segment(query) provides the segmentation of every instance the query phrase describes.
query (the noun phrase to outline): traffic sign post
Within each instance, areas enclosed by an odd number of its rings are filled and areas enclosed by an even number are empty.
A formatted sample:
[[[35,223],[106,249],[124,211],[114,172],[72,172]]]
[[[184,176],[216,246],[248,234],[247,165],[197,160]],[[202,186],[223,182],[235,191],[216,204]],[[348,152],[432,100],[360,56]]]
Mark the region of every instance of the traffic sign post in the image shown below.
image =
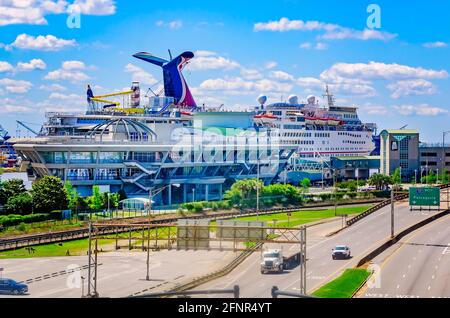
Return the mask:
[[[409,198],[410,210],[413,210],[413,207],[418,206],[420,207],[420,210],[422,210],[422,206],[428,206],[430,211],[432,206],[437,206],[439,211],[440,203],[440,188],[436,187],[413,187],[409,189]]]

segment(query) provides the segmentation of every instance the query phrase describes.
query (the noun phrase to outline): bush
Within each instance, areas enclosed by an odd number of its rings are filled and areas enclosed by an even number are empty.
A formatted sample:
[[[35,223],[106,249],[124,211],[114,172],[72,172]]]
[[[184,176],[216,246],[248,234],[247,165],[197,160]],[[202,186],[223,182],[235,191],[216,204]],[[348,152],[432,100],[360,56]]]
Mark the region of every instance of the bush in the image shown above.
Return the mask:
[[[22,215],[11,214],[9,215],[4,215],[0,216],[0,224],[4,227],[17,225],[21,223],[27,223],[40,222],[45,221],[50,219],[50,214],[44,214],[40,213],[42,214],[31,214],[22,216]]]

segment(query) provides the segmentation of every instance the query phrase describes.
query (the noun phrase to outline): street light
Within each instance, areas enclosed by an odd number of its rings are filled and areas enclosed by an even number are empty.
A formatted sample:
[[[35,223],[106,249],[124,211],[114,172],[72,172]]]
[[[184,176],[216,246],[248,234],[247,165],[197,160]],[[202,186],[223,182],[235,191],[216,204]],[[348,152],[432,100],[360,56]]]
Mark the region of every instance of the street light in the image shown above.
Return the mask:
[[[414,177],[415,183],[414,183],[416,186],[417,182],[417,169],[414,170],[415,174],[415,179]]]
[[[450,133],[450,131],[444,131],[443,134],[442,151],[442,182],[444,182],[445,169],[446,165],[446,160],[445,143],[445,138],[446,134]]]
[[[259,177],[259,156],[257,159],[257,174],[256,191],[256,218],[258,221],[259,215]]]
[[[147,255],[146,266],[147,264],[146,280],[148,281],[150,280],[149,273],[149,266],[150,260],[149,262],[150,256],[150,230],[151,214],[152,202],[153,196],[157,195],[162,192],[162,191],[168,187],[169,187],[170,191],[171,189],[172,184],[169,184],[159,188],[157,192],[153,193],[152,189],[149,190],[149,198],[148,219],[148,224],[147,231],[148,229],[147,242]],[[180,187],[180,184],[173,184],[173,186],[178,187]]]

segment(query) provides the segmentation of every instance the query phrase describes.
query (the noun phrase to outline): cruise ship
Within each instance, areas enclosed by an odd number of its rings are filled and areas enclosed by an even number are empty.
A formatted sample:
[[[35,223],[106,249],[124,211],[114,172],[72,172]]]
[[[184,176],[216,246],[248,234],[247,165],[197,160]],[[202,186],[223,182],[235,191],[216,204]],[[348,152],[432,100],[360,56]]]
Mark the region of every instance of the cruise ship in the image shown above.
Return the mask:
[[[257,113],[254,118],[256,124],[260,126],[271,127],[278,130],[281,143],[292,146],[297,150],[290,160],[289,170],[307,172],[302,177],[313,177],[324,173],[331,157],[362,156],[370,155],[375,149],[374,138],[376,134],[377,126],[373,123],[364,123],[360,120],[355,106],[340,106],[335,104],[335,99],[326,85],[324,97],[327,101],[327,105],[319,105],[318,100],[315,96],[309,95],[306,102],[299,103],[297,95],[290,95],[287,102],[281,102],[265,105],[267,100],[266,96],[262,95],[258,98],[259,106],[254,109]],[[328,171],[325,178],[330,177]]]
[[[33,138],[11,140],[15,149],[25,163],[29,164],[38,178],[47,175],[59,176],[64,182],[70,181],[81,195],[91,195],[93,185],[100,185],[103,191],[116,192],[123,188],[129,197],[146,197],[152,193],[156,205],[169,205],[196,200],[213,200],[222,198],[223,193],[235,180],[258,177],[267,184],[276,180],[289,163],[289,159],[295,151],[293,146],[279,143],[279,133],[272,127],[254,125],[254,111],[231,112],[197,106],[182,73],[184,67],[195,55],[191,52],[185,52],[172,59],[166,60],[145,52],[132,55],[136,58],[160,67],[163,71],[164,95],[156,94],[147,98],[141,95],[139,83],[133,82],[129,90],[91,97],[86,113],[49,112],[39,134]]]

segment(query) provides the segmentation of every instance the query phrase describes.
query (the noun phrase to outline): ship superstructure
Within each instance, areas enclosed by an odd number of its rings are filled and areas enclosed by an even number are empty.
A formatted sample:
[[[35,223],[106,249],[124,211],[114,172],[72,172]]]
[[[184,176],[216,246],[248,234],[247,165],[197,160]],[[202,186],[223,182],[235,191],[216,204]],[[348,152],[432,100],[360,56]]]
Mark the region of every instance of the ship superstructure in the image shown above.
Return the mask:
[[[277,128],[282,144],[296,147],[296,151],[290,160],[290,170],[323,173],[324,168],[328,165],[331,157],[354,156],[361,156],[370,155],[375,147],[373,136],[376,132],[376,124],[368,123],[361,123],[355,106],[337,106],[335,101],[327,86],[324,96],[327,100],[327,105],[319,105],[315,96],[308,96],[307,101],[303,103],[299,103],[297,96],[293,95],[289,97],[287,102],[282,102],[265,105],[266,97],[261,95],[258,100],[260,104],[254,121],[261,126]]]
[[[60,177],[64,182],[70,181],[81,195],[90,195],[93,185],[104,186],[106,191],[116,192],[123,188],[129,196],[142,197],[159,188],[165,188],[155,199],[156,204],[170,205],[187,201],[221,199],[224,190],[236,180],[258,176],[266,183],[272,182],[286,166],[295,149],[288,145],[280,145],[277,131],[268,127],[259,127],[253,123],[254,112],[207,111],[197,106],[181,72],[184,66],[193,56],[193,52],[185,52],[169,61],[141,51],[133,56],[162,67],[164,80],[164,96],[156,94],[147,98],[141,96],[139,83],[133,83],[128,91],[95,96],[90,100],[86,113],[75,113],[53,112],[47,114],[40,134],[34,138],[13,140],[14,147],[23,160],[28,161],[38,177],[52,175]]]

